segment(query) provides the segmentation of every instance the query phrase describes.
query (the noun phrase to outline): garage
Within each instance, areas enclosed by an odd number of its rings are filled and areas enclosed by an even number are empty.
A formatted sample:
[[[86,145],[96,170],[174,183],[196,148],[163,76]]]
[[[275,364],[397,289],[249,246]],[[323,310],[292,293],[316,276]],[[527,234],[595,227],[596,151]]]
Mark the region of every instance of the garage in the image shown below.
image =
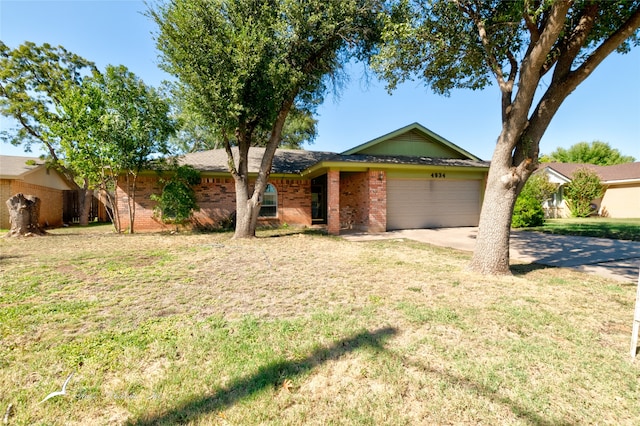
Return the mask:
[[[481,180],[413,179],[394,178],[387,181],[387,230],[471,226],[478,226],[481,204]]]

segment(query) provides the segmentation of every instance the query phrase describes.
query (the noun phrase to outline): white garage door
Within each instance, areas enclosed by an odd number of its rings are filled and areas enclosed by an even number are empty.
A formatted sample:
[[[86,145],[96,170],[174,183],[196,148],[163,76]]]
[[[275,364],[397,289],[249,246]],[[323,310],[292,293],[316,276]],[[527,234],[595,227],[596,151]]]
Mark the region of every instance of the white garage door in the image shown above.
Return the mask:
[[[413,179],[389,179],[387,183],[387,230],[469,226],[477,226],[479,221],[481,185],[481,180],[435,180]]]

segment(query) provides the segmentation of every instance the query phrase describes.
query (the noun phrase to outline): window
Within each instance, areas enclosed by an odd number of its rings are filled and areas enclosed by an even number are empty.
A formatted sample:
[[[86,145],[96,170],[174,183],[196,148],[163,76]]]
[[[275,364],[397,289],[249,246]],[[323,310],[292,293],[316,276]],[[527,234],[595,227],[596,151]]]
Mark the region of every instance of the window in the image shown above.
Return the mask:
[[[268,184],[266,188],[264,193],[262,205],[259,214],[260,217],[277,217],[277,191],[274,185]]]

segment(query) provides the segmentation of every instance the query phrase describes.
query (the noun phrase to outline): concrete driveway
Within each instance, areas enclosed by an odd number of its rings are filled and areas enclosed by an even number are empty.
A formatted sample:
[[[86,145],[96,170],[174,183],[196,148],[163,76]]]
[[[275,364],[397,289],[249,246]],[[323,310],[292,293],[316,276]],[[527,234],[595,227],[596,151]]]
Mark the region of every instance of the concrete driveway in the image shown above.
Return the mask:
[[[524,231],[512,231],[510,243],[510,259],[549,266],[572,268],[583,272],[592,273],[625,282],[637,283],[640,267],[640,242],[636,242],[586,237],[566,236]],[[457,228],[422,229],[394,231],[378,234],[348,234],[343,237],[350,240],[364,240],[404,238],[465,251],[473,251],[478,228],[473,227]]]

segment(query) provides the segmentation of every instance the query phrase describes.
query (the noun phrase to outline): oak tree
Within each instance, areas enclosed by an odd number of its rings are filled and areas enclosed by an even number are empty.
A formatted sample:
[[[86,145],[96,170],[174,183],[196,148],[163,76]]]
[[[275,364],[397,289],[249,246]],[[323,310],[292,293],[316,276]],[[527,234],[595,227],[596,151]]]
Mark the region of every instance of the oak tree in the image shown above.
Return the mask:
[[[534,0],[399,0],[394,2],[385,29],[384,42],[374,63],[379,74],[387,80],[391,89],[404,80],[416,77],[422,80],[437,93],[444,94],[459,88],[481,89],[493,83],[501,93],[500,105],[502,125],[492,157],[480,219],[476,245],[470,268],[474,271],[491,274],[509,274],[509,243],[511,219],[517,196],[537,164],[540,140],[563,102],[596,68],[607,56],[617,51],[623,53],[638,44],[638,29],[640,25],[640,1]]]
[[[229,170],[234,179],[236,198],[236,226],[234,238],[254,237],[263,194],[267,185],[274,154],[281,142],[284,127],[290,111],[312,112],[322,99],[332,78],[339,78],[344,64],[352,57],[362,54],[371,48],[379,9],[378,0],[311,0],[307,1],[285,0],[172,0],[149,11],[158,26],[157,45],[162,54],[164,69],[177,77],[193,110],[215,130],[227,153]],[[248,167],[248,152],[259,140],[265,148],[257,178],[251,182]],[[234,142],[238,151],[231,150]],[[264,142],[261,135],[268,135]]]

